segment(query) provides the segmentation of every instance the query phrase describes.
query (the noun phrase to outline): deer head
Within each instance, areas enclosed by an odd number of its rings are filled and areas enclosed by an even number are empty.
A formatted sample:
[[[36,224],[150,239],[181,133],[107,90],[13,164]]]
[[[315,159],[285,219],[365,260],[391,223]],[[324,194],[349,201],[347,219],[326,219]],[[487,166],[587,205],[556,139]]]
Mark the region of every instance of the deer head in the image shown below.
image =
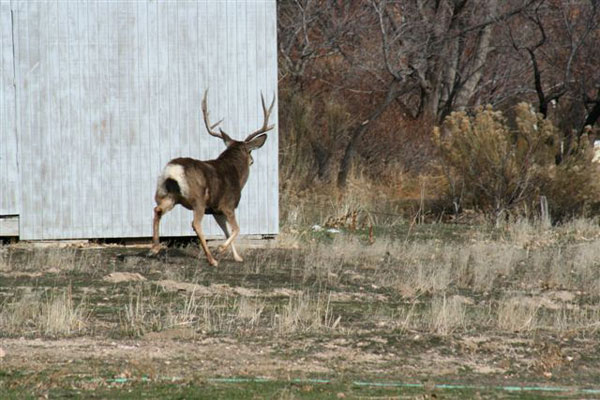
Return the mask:
[[[275,125],[268,125],[268,122],[275,103],[275,96],[267,110],[263,94],[261,92],[261,101],[263,112],[263,126],[257,130],[251,133],[242,141],[237,141],[233,139],[225,132],[220,127],[218,132],[214,129],[224,120],[222,119],[213,124],[210,123],[209,114],[207,107],[207,97],[208,89],[205,90],[202,102],[202,109],[204,122],[208,133],[211,135],[222,139],[227,147],[235,145],[243,145],[247,149],[249,156],[249,166],[254,162],[250,154],[252,150],[262,147],[266,140],[267,136],[265,132],[272,130]]]

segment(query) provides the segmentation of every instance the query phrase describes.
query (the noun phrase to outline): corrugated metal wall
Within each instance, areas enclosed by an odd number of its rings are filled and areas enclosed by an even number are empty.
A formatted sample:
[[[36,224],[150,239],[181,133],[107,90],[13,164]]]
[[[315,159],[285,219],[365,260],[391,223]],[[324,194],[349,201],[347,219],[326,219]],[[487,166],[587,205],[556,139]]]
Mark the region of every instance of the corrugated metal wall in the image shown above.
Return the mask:
[[[6,2],[0,2],[0,216],[15,215],[19,213],[19,172],[17,166],[17,154],[16,117],[15,98],[14,75],[11,14],[10,3]]]
[[[208,135],[203,125],[200,106],[203,89],[209,87],[209,107],[213,121],[224,117],[223,129],[240,139],[262,124],[261,90],[269,100],[277,90],[276,53],[276,0],[201,1],[64,1],[36,2],[12,0],[16,74],[17,126],[20,149],[21,185],[20,236],[24,239],[39,239],[150,236],[156,177],[167,161],[180,155],[203,159],[214,158],[225,148],[221,141]],[[242,233],[270,234],[278,231],[277,128],[270,133],[266,145],[254,153],[255,161],[237,213]],[[191,212],[178,207],[163,219],[161,236],[192,235]],[[204,226],[210,236],[222,234],[211,218],[205,218]],[[7,1],[2,0],[2,9],[7,8]],[[271,122],[278,123],[275,112]]]

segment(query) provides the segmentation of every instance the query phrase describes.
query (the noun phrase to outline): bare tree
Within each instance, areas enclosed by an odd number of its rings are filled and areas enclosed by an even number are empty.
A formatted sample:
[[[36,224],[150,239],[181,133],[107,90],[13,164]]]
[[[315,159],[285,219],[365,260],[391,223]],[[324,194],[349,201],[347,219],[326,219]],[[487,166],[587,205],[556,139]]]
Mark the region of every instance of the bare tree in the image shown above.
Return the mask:
[[[289,0],[279,2],[280,22],[280,52],[282,79],[295,82],[302,91],[307,90],[313,100],[323,96],[334,96],[347,104],[355,122],[346,134],[335,139],[336,146],[341,150],[337,180],[338,186],[344,187],[359,145],[365,135],[390,107],[401,111],[405,118],[427,124],[437,124],[453,110],[467,108],[492,97],[508,86],[490,78],[495,67],[489,61],[498,59],[499,48],[498,29],[513,18],[534,9],[542,0],[510,0],[506,2],[495,0],[411,0],[402,2],[383,0]],[[331,150],[317,143],[312,146],[316,158],[331,160]],[[503,79],[504,83],[520,77],[511,75]],[[323,107],[314,107],[317,113]]]
[[[352,33],[356,19],[356,1],[322,0],[287,0],[278,2],[278,15],[279,33],[278,37],[280,61],[280,73],[285,77],[289,76],[295,81],[302,85],[307,71],[316,61],[336,56],[339,52],[340,43],[345,42]]]
[[[523,14],[506,26],[513,50],[522,58],[528,58],[531,80],[519,83],[531,89],[535,95],[538,111],[546,117],[555,119],[565,139],[564,154],[569,154],[574,140],[578,140],[585,131],[586,126],[593,126],[600,118],[600,74],[597,67],[597,61],[600,56],[600,51],[597,44],[600,40],[600,18],[598,10],[599,1],[573,2],[545,0],[540,2],[535,9]]]
[[[475,96],[487,63],[488,55],[493,50],[492,30],[500,22],[512,18],[528,9],[539,0],[530,0],[517,6],[499,10],[498,0],[475,1],[465,0],[390,2],[386,0],[371,0],[370,3],[378,29],[381,42],[379,53],[345,54],[351,64],[372,65],[376,69],[372,73],[385,88],[385,94],[364,120],[352,131],[341,161],[338,177],[338,186],[345,187],[356,145],[369,126],[392,104],[402,108],[409,116],[427,121],[440,122],[450,111],[466,108]],[[379,62],[373,65],[373,58]]]

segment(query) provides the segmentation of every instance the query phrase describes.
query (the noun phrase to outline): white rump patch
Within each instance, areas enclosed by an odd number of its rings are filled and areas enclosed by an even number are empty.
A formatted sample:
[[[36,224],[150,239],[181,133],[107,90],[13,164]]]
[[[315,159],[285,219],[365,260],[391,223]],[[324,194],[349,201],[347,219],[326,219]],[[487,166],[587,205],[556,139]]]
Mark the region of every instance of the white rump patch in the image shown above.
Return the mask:
[[[176,181],[180,187],[181,193],[183,197],[187,197],[189,193],[189,186],[187,182],[183,166],[176,164],[167,164],[158,180],[158,190],[161,195],[166,195],[167,193],[165,189],[163,184],[166,180],[170,178]]]

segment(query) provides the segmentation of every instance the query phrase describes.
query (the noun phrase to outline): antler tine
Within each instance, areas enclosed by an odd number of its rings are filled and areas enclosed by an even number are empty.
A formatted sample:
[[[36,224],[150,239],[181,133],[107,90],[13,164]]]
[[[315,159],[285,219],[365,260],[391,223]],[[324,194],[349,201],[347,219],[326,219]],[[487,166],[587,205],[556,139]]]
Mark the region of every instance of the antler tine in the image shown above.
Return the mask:
[[[204,121],[207,130],[210,135],[220,138],[223,138],[222,133],[224,132],[220,129],[221,133],[214,131],[214,128],[218,126],[223,120],[223,119],[219,120],[219,121],[212,125],[210,124],[209,117],[209,113],[207,107],[207,97],[208,89],[206,89],[204,93],[203,99],[202,102],[202,109]]]
[[[258,130],[253,132],[247,136],[245,140],[246,142],[251,140],[258,135],[273,129],[274,125],[268,125],[268,121],[269,119],[275,103],[275,96],[274,94],[273,99],[267,111],[266,107],[264,97],[261,91],[261,100],[263,111],[264,119],[263,126]]]

